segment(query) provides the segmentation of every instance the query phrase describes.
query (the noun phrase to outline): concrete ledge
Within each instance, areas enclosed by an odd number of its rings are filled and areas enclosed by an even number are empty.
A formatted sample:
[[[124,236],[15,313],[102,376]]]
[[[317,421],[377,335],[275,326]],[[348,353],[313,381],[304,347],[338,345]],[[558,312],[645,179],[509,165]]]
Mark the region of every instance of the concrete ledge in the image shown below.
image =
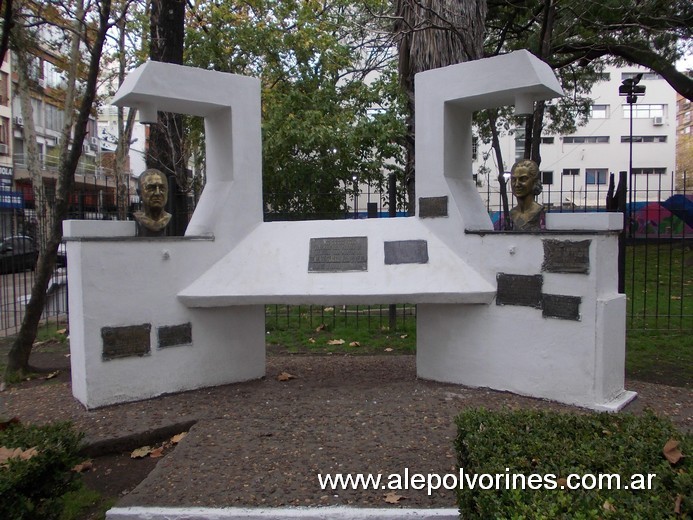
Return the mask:
[[[619,231],[623,229],[623,214],[612,212],[570,213],[558,213],[550,212],[546,214],[546,226],[547,230],[562,230],[566,231],[575,230],[600,230]]]
[[[136,234],[136,224],[134,221],[84,220],[67,220],[63,222],[63,233],[65,238],[100,237],[134,237]]]
[[[333,507],[260,508],[174,508],[140,507],[120,508],[116,507],[109,510],[106,514],[106,520],[273,520],[294,519],[333,520],[361,520],[370,519],[389,520],[410,519],[425,520],[429,519],[444,520],[459,520],[459,513],[458,509],[387,509],[365,508]]]
[[[591,408],[597,411],[611,412],[613,413],[618,412],[636,398],[638,394],[636,392],[624,390],[611,400],[605,403],[600,403],[596,404]]]

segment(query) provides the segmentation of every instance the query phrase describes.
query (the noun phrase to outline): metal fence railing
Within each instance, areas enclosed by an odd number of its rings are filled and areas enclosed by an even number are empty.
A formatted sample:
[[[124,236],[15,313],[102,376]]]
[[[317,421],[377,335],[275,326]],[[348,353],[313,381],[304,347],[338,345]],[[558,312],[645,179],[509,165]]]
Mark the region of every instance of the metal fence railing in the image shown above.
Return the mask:
[[[630,178],[626,215],[625,291],[628,297],[628,330],[693,331],[693,194],[686,192],[685,173],[681,189],[676,189],[673,178],[666,187],[661,179],[634,175]],[[346,324],[361,328],[378,328],[415,323],[416,309],[415,305],[343,306],[298,306],[268,305],[265,310],[268,327],[317,327],[321,324]],[[0,337],[14,334],[20,325],[24,307],[33,283],[33,272],[28,269],[15,269],[0,275]],[[69,218],[94,219],[123,219],[123,212],[118,209],[112,187],[94,185],[98,188],[76,192]],[[385,218],[389,212],[387,189],[358,187],[359,201],[345,199],[343,207],[339,211],[330,213],[329,218]],[[606,187],[597,186],[599,197],[579,199],[593,201],[588,204],[576,204],[578,188],[572,184],[564,191],[548,185],[540,197],[550,211],[605,211]],[[36,237],[36,217],[31,200],[21,209],[3,210],[0,214],[0,236],[2,240],[15,236]],[[51,286],[49,303],[44,313],[45,321],[67,323],[67,289],[65,268],[58,266]],[[325,218],[325,214],[288,214],[266,213],[265,220],[299,220]],[[487,198],[489,214],[495,222],[499,222],[502,208],[499,194],[492,194]],[[129,219],[134,207],[130,207],[124,216]],[[570,204],[554,202],[570,200]]]

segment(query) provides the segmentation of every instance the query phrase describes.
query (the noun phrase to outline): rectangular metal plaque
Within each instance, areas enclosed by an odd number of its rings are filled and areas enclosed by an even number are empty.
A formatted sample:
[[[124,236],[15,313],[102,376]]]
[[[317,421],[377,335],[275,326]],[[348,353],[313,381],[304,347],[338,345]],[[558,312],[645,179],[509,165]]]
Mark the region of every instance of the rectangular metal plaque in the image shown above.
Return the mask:
[[[339,237],[311,238],[310,243],[308,272],[334,272],[367,271],[368,257],[368,242],[366,236],[360,237]]]
[[[419,203],[418,214],[420,218],[448,217],[448,196],[442,196],[440,197],[419,197]]]
[[[138,356],[142,357],[150,354],[151,346],[150,336],[151,328],[151,324],[143,324],[139,325],[118,327],[102,327],[101,332],[103,346],[102,359],[106,361],[114,359]]]
[[[171,326],[165,326],[157,328],[158,338],[158,348],[164,348],[176,346],[188,345],[192,345],[192,338],[191,323],[188,322],[183,324]]]
[[[580,317],[579,309],[581,302],[581,297],[573,296],[557,295],[543,294],[543,316],[548,317],[579,321]]]
[[[497,305],[508,305],[527,306],[537,308],[542,308],[542,293],[543,279],[542,275],[522,275],[499,273],[497,275],[497,292],[496,301]]]
[[[544,258],[542,270],[546,272],[557,273],[569,273],[588,274],[590,269],[589,251],[591,240],[574,241],[564,240],[547,239],[543,240],[544,254]]]
[[[403,264],[423,264],[428,263],[428,258],[427,240],[406,240],[402,241],[388,241],[384,242],[384,260],[386,265]]]

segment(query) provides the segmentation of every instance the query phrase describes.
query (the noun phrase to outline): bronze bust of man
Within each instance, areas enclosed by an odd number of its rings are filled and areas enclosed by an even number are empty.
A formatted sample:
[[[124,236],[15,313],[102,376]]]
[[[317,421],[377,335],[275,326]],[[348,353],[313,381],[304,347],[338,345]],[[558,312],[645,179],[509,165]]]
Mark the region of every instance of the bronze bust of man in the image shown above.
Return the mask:
[[[535,197],[540,194],[543,188],[541,182],[538,165],[534,161],[528,160],[522,160],[515,163],[511,170],[511,189],[513,194],[517,200],[517,204],[510,212],[510,216],[514,230],[528,231],[539,230],[542,228],[544,217],[544,207],[535,201]]]
[[[138,224],[138,236],[161,236],[165,234],[165,229],[171,218],[171,214],[165,211],[165,207],[168,199],[168,185],[166,177],[162,172],[156,169],[147,169],[139,176],[139,189],[140,195],[143,205],[143,211],[134,212],[134,216]]]

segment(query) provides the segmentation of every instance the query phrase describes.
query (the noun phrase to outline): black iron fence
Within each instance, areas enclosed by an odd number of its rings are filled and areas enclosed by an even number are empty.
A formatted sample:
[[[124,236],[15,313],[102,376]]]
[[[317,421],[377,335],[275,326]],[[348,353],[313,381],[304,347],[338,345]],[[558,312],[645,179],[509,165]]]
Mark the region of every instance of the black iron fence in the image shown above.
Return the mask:
[[[686,192],[687,180],[684,173],[676,187],[673,178],[665,184],[661,175],[632,175],[628,183],[625,234],[625,289],[628,299],[628,330],[662,330],[693,331],[693,193]],[[333,323],[349,324],[359,328],[405,327],[415,322],[416,306],[291,306],[269,305],[266,311],[268,327],[291,328]],[[550,211],[577,212],[606,211],[607,185],[601,183],[580,187],[572,177],[561,183],[546,185],[539,199]],[[303,214],[293,212],[288,214],[266,213],[265,220],[303,220],[329,217],[335,219],[385,218],[391,215],[387,189],[362,187],[355,191],[359,198],[346,198],[340,211]],[[29,267],[23,268],[13,267],[0,274],[0,337],[14,334],[21,323],[24,308],[33,283],[33,271]],[[96,219],[131,218],[133,207],[124,212],[112,190],[103,190],[100,197],[92,189],[76,193],[69,218]],[[0,208],[0,237],[4,244],[10,237],[27,236],[36,241],[37,215],[29,202],[22,208]],[[59,263],[50,288],[49,303],[44,313],[45,321],[64,325],[67,321],[67,289],[65,268]],[[486,200],[489,213],[496,226],[502,221],[502,203],[498,190],[479,189]],[[402,209],[395,216],[404,216]]]

